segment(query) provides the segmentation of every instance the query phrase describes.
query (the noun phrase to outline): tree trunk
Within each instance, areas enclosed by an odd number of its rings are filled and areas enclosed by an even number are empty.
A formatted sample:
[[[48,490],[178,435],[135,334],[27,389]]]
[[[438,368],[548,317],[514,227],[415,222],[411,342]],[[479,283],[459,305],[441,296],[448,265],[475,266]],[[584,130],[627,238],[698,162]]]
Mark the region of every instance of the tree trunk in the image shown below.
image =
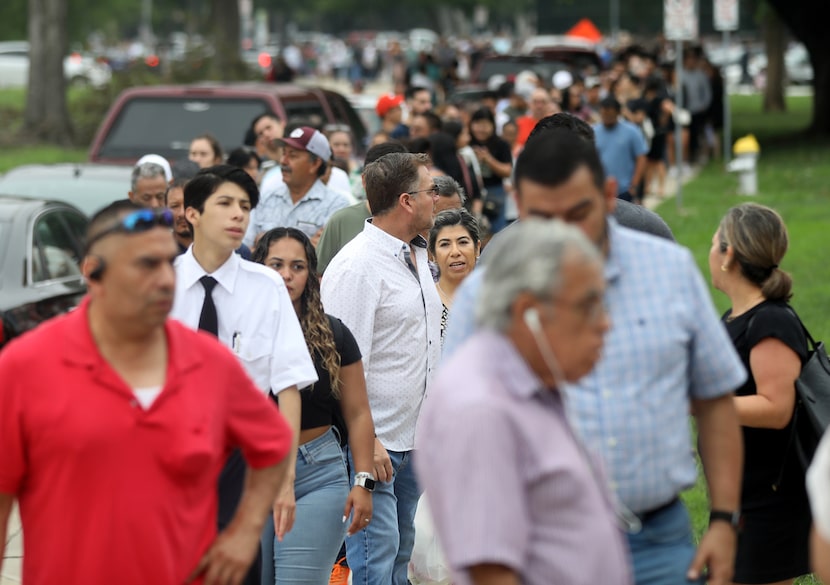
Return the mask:
[[[813,117],[810,131],[817,134],[830,134],[830,59],[828,55],[830,51],[830,44],[826,40],[819,51],[811,52],[811,61],[814,73],[813,82],[814,97],[813,110]]]
[[[830,135],[830,36],[827,32],[827,23],[830,19],[830,2],[809,0],[767,0],[797,39],[803,42],[809,53],[814,72],[813,85],[814,92],[813,105],[813,117],[810,130],[817,134]]]
[[[68,48],[68,3],[64,0],[28,0],[28,33],[30,44],[30,61],[27,100],[24,118],[24,132],[28,137],[67,146],[72,144],[72,131],[66,101],[66,82],[64,74],[63,60]]]
[[[783,23],[775,11],[768,9],[764,11],[763,33],[767,58],[766,82],[764,90],[763,112],[778,112],[786,110],[786,103],[784,95],[785,80],[786,74],[784,63],[784,53],[786,49],[787,32]]]
[[[215,73],[220,81],[232,81],[246,78],[245,66],[241,59],[240,52],[240,17],[238,0],[212,0],[212,12],[211,16],[215,54]]]

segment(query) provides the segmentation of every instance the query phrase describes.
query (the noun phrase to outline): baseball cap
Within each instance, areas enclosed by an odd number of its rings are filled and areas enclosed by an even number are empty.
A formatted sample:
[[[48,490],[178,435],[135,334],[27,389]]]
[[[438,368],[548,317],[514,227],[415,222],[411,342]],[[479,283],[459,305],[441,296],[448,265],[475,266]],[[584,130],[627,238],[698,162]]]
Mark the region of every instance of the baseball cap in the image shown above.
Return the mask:
[[[164,170],[166,180],[169,182],[173,179],[173,176],[170,163],[165,158],[160,155],[154,154],[148,154],[141,157],[137,162],[135,166],[137,167],[146,163],[152,163],[161,166]]]
[[[383,94],[378,100],[376,106],[376,112],[382,119],[392,108],[397,107],[404,101],[404,96],[392,94]]]
[[[286,137],[275,140],[278,142],[292,147],[297,149],[304,150],[328,162],[331,157],[331,149],[328,141],[322,133],[311,127],[307,126],[303,126],[295,129]]]
[[[556,89],[563,90],[573,85],[574,80],[572,74],[568,71],[564,70],[560,70],[552,76],[552,84]]]

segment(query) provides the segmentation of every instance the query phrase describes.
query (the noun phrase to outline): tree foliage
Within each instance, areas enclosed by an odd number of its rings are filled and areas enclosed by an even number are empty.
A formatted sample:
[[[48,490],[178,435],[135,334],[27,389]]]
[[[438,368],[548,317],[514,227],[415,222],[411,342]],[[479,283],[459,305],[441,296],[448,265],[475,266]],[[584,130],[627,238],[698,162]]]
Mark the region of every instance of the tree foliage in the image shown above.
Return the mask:
[[[827,24],[830,20],[830,3],[811,0],[767,0],[790,30],[794,36],[804,44],[809,53],[814,75],[813,81],[814,99],[813,115],[811,130],[816,134],[830,135],[830,37],[827,33]]]

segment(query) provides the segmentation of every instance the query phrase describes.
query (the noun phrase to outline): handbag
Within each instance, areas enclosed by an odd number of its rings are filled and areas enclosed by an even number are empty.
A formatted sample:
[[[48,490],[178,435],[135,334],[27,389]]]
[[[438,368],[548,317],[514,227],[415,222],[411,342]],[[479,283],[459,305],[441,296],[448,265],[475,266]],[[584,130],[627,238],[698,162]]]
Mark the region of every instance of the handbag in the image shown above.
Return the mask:
[[[825,431],[830,425],[830,363],[824,343],[820,341],[816,342],[794,311],[793,312],[809,342],[810,351],[808,359],[795,383],[797,398],[796,411],[794,415],[793,429],[795,446],[800,461],[805,470],[809,466],[819,442]]]
[[[820,341],[816,342],[807,329],[796,312],[789,306],[788,309],[798,322],[808,342],[808,358],[802,367],[799,377],[795,380],[796,398],[786,456],[776,480],[772,485],[773,492],[779,489],[784,478],[786,465],[790,455],[794,450],[801,468],[805,473],[810,464],[819,442],[830,423],[830,363],[824,343]],[[754,315],[748,324],[747,329],[752,326]]]

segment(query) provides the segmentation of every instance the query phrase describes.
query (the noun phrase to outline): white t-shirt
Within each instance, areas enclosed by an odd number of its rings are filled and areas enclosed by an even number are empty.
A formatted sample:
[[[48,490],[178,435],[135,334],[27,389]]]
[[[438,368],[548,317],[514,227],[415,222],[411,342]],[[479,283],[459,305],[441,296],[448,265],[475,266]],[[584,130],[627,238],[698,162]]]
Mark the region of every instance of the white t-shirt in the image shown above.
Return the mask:
[[[133,392],[140,405],[144,410],[148,410],[162,390],[163,386],[159,385],[159,386],[140,388],[134,388]]]
[[[817,531],[824,540],[830,541],[830,433],[826,432],[823,437],[816,451],[811,464],[806,475],[806,485],[811,505],[814,525]]]

